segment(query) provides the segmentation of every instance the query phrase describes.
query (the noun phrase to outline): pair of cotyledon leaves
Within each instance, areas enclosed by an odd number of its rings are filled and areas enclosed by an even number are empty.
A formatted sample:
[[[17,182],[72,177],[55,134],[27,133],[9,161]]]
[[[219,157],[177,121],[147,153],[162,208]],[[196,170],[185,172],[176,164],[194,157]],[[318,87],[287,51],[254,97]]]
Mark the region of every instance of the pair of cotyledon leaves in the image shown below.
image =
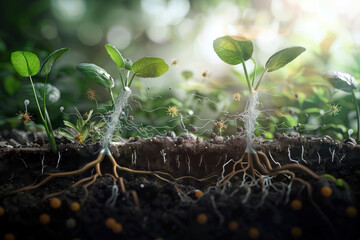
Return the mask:
[[[13,52],[11,55],[11,61],[14,67],[18,74],[24,77],[30,77],[36,75],[40,69],[40,74],[44,76],[49,74],[54,63],[65,53],[71,49],[67,48],[62,48],[55,51],[48,56],[40,68],[40,63],[39,59],[36,54],[32,53],[33,52],[19,51]],[[60,98],[60,91],[54,86],[50,84],[46,84],[46,96],[48,100],[48,103],[53,103],[57,102]],[[42,94],[44,87],[44,83],[35,83],[34,87],[39,100],[42,101]],[[27,95],[31,95],[32,91],[32,86],[29,84],[20,89],[20,93]]]
[[[220,58],[225,62],[231,65],[236,65],[244,62],[248,60],[252,57],[253,53],[253,44],[250,39],[240,36],[225,36],[217,39],[213,42],[213,46],[215,51]],[[305,48],[297,46],[294,47],[286,48],[276,53],[269,58],[265,65],[265,71],[271,72],[280,69],[293,60],[306,50]]]
[[[117,66],[119,70],[126,69],[134,73],[136,76],[144,78],[153,78],[158,77],[162,75],[168,71],[169,67],[163,59],[155,57],[144,57],[140,59],[133,64],[130,60],[124,59],[119,51],[113,46],[109,44],[106,44],[105,47],[108,53]],[[90,63],[82,63],[77,66],[77,69],[81,72],[88,78],[95,82],[99,85],[105,88],[114,88],[114,81],[112,77],[102,68],[94,64]]]

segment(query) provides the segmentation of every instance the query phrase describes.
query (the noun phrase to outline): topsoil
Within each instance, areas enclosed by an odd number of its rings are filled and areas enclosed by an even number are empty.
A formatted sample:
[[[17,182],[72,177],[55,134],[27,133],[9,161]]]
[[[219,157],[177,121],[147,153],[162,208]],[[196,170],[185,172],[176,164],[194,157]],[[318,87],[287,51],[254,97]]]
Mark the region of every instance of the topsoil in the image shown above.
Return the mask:
[[[168,183],[152,176],[117,171],[124,181],[126,193],[121,192],[119,182],[104,173],[111,173],[111,164],[106,157],[101,165],[103,174],[89,189],[89,196],[78,212],[71,211],[70,204],[75,201],[81,202],[85,193],[82,186],[69,187],[77,181],[94,173],[93,168],[79,175],[55,179],[36,189],[8,195],[12,191],[31,184],[42,174],[75,170],[96,158],[101,148],[100,144],[79,145],[58,137],[58,153],[54,153],[50,150],[43,134],[34,134],[14,130],[0,133],[0,206],[5,210],[2,215],[0,207],[0,238],[35,239],[207,239],[359,239],[360,235],[359,226],[360,220],[357,212],[351,212],[352,206],[359,210],[360,183],[360,146],[351,138],[341,142],[328,137],[304,137],[297,133],[277,134],[274,141],[257,140],[252,147],[268,155],[274,169],[279,164],[284,165],[296,162],[309,168],[319,175],[330,174],[346,182],[350,188],[324,180],[315,180],[303,173],[296,171],[297,176],[309,182],[312,187],[312,197],[310,198],[304,185],[296,182],[289,186],[289,179],[283,175],[273,178],[269,187],[262,189],[259,185],[245,188],[242,184],[243,174],[235,175],[226,189],[215,187],[217,179],[201,182],[188,178]],[[219,177],[232,169],[233,161],[237,160],[244,154],[246,143],[244,137],[226,137],[214,136],[209,142],[190,134],[177,137],[169,134],[146,139],[132,138],[124,143],[112,143],[111,152],[119,165],[138,170],[170,172],[174,177],[191,176],[201,179],[214,173]],[[43,196],[66,189],[59,197],[62,203],[59,209],[51,209],[49,199],[42,201]],[[122,225],[121,231],[116,233],[105,225],[107,218],[113,218]],[[43,225],[39,222],[39,216],[44,213],[50,215],[50,223]],[[319,190],[324,186],[329,186],[332,190],[331,196],[324,197]],[[291,202],[295,199],[301,200],[302,206],[298,211],[291,207]],[[136,191],[141,207],[135,204],[132,193]],[[207,221],[198,221],[199,214],[205,214]],[[204,193],[199,199],[195,195],[195,190],[200,190]]]

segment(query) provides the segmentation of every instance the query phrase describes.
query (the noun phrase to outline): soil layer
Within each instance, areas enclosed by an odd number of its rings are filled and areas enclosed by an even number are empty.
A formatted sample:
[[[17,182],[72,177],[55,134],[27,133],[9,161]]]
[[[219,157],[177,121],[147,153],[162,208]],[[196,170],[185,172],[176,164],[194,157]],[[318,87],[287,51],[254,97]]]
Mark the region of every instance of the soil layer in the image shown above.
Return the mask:
[[[92,169],[79,175],[56,179],[36,189],[9,195],[7,193],[33,183],[42,174],[75,170],[96,158],[101,146],[97,144],[81,145],[69,142],[64,139],[57,139],[59,153],[52,153],[42,135],[13,131],[2,133],[0,137],[0,238],[5,238],[6,234],[12,234],[18,239],[198,239],[359,239],[360,220],[356,211],[359,207],[358,200],[360,196],[360,147],[352,138],[341,142],[328,137],[303,137],[296,133],[276,135],[277,140],[271,141],[258,140],[253,147],[269,156],[274,169],[278,164],[284,165],[296,162],[304,165],[320,175],[330,174],[337,179],[341,179],[349,185],[350,189],[341,184],[341,180],[337,184],[324,180],[315,180],[303,173],[295,171],[299,177],[311,183],[313,195],[310,199],[304,186],[298,182],[289,186],[289,179],[284,175],[272,178],[268,188],[263,189],[259,186],[244,187],[242,174],[234,176],[226,189],[215,186],[217,178],[202,182],[191,179],[167,182],[151,176],[118,171],[124,182],[126,193],[121,193],[119,182],[108,176],[99,177],[94,184],[89,187],[89,197],[77,212],[72,211],[70,205],[74,202],[81,202],[84,196],[83,186],[70,187],[75,182],[94,173]],[[118,164],[133,169],[171,173],[174,177],[189,176],[201,178],[214,174],[219,176],[230,172],[233,163],[243,155],[246,146],[244,137],[224,137],[216,136],[207,142],[193,135],[184,135],[179,137],[159,136],[148,139],[130,139],[125,143],[113,143],[110,149]],[[42,201],[43,196],[66,189],[59,197],[62,206],[56,209],[50,208],[49,199]],[[114,218],[122,227],[118,233],[105,225],[108,218]],[[103,173],[111,173],[111,162],[105,158],[101,169]],[[329,186],[332,190],[332,194],[325,198],[321,192],[322,186]],[[41,224],[39,218],[41,214],[49,214],[50,222],[45,225]],[[136,206],[131,190],[136,191],[141,208]],[[301,201],[301,208],[296,211],[293,205],[295,199]],[[196,197],[196,190],[200,190],[204,193],[200,198]],[[1,207],[5,211],[1,215]]]

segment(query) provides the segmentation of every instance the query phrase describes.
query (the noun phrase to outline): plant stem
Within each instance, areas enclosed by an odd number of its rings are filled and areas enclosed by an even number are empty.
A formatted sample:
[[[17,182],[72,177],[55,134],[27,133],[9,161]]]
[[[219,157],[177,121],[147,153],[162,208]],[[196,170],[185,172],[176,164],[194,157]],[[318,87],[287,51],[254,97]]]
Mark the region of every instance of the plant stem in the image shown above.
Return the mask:
[[[250,81],[247,70],[246,66],[244,61],[242,61],[242,65],[244,70],[244,72],[247,82],[250,94],[252,93],[252,89]]]
[[[111,97],[111,100],[113,106],[115,104],[113,94],[111,88],[108,88],[109,93]]]
[[[43,99],[43,107],[45,113],[46,110],[46,88],[49,74],[47,74],[46,77],[44,84]],[[45,114],[45,121],[47,121],[47,114]]]
[[[359,142],[360,138],[360,114],[359,105],[354,91],[352,91],[353,98],[355,103],[357,116],[357,139]]]
[[[257,65],[256,61],[252,58],[251,59],[254,64],[254,71],[252,81],[252,86],[253,88],[254,84],[256,76],[256,69]]]
[[[32,78],[30,75],[29,77],[31,84],[35,100],[40,116],[46,131],[49,141],[53,151],[56,152],[57,148],[56,147],[55,141],[53,133],[53,131],[50,132],[49,127],[47,121],[44,117],[39,103],[35,88],[33,83]],[[45,113],[46,109],[46,107],[44,110]]]
[[[257,84],[255,88],[255,92],[257,90],[261,82],[261,81],[265,75],[267,73],[269,69],[265,69],[265,70],[259,79]]]
[[[130,70],[129,72],[128,70],[125,82],[125,86],[128,87],[128,82],[130,74]]]
[[[130,87],[134,78],[136,74],[133,74],[130,80],[128,87]]]
[[[123,89],[125,89],[125,87],[123,77],[120,69],[119,68],[119,72],[122,85]]]

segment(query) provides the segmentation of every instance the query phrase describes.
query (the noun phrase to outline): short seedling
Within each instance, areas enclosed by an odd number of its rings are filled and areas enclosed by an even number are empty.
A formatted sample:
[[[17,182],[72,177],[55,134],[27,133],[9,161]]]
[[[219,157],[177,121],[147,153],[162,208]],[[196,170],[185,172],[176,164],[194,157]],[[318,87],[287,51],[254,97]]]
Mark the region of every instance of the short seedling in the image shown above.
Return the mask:
[[[53,151],[56,152],[57,148],[55,140],[51,122],[46,106],[46,99],[56,102],[60,97],[60,93],[58,89],[51,85],[47,83],[51,69],[54,63],[65,53],[71,49],[68,48],[63,48],[53,52],[46,58],[40,69],[40,62],[38,58],[34,53],[22,51],[16,51],[11,54],[11,61],[16,71],[23,77],[29,77],[29,79],[41,120],[47,134],[50,145]],[[32,77],[36,75],[40,71],[41,76],[45,76],[45,83],[33,83]],[[43,101],[43,108],[40,107],[39,99]],[[50,94],[52,99],[49,99]],[[41,95],[41,91],[43,92]]]
[[[271,56],[267,61],[265,65],[264,71],[256,83],[254,74],[251,80],[245,64],[246,60],[251,60],[256,64],[255,60],[252,58],[253,52],[253,44],[250,39],[240,36],[224,36],[215,40],[213,44],[214,49],[218,56],[225,62],[231,65],[235,65],[242,64],[250,95],[246,105],[245,110],[239,117],[244,123],[244,130],[247,146],[244,154],[233,166],[232,171],[221,179],[219,183],[220,186],[225,186],[228,181],[235,175],[240,173],[245,174],[249,174],[253,180],[259,179],[262,187],[264,187],[263,176],[275,176],[281,174],[287,174],[291,176],[291,182],[297,181],[306,185],[310,197],[312,193],[310,183],[307,182],[300,178],[296,177],[295,173],[289,170],[296,170],[304,172],[316,179],[322,178],[308,168],[300,164],[289,164],[273,169],[267,155],[261,152],[257,151],[252,147],[255,137],[254,133],[257,119],[260,113],[258,109],[259,102],[258,95],[258,89],[262,80],[266,73],[275,71],[285,66],[305,51],[305,48],[297,46],[283,49]]]
[[[349,93],[351,93],[356,107],[357,121],[357,139],[359,142],[360,138],[360,113],[359,104],[357,99],[355,95],[355,92],[359,87],[358,83],[354,77],[349,74],[340,72],[328,72],[323,74],[323,77],[331,83],[334,87],[335,88],[343,91]]]

